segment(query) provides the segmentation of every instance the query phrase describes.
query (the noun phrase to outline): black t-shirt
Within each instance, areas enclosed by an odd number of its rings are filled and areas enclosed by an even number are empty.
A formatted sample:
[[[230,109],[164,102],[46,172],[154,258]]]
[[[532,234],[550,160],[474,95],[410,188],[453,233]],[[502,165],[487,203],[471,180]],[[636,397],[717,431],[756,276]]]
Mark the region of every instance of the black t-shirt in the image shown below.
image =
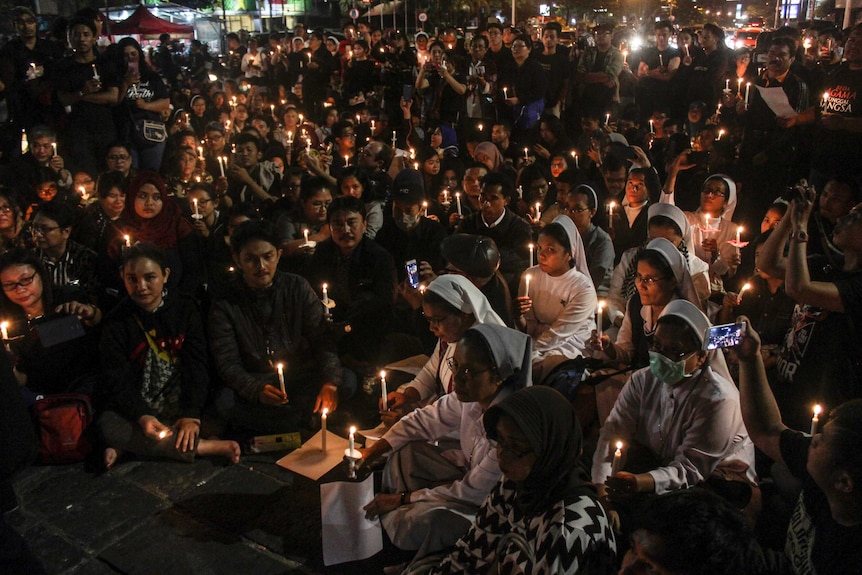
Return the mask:
[[[785,430],[780,437],[781,455],[793,475],[802,481],[803,489],[788,527],[785,551],[797,575],[858,575],[862,566],[862,525],[848,527],[840,525],[833,519],[827,498],[806,470],[808,450],[811,438],[797,431]]]
[[[62,93],[75,93],[83,89],[86,82],[95,77],[93,73],[98,72],[103,89],[118,87],[120,83],[120,78],[114,66],[105,59],[97,59],[92,62],[86,63],[79,63],[71,57],[66,57],[56,65],[53,75],[53,81],[56,91]],[[71,105],[71,112],[68,116],[71,126],[88,131],[97,131],[113,123],[112,106],[96,104],[84,101],[79,101]]]
[[[862,134],[845,130],[824,129],[822,122],[818,119],[813,140],[813,148],[812,167],[825,173],[840,174],[848,173],[855,177],[858,173],[857,161],[862,160]],[[844,118],[862,118],[862,71],[851,70],[847,64],[843,64],[826,78],[824,93],[829,92],[829,98],[820,97],[819,104],[820,115],[838,115]]]
[[[554,107],[560,99],[565,83],[569,76],[570,68],[567,52],[562,45],[557,47],[555,53],[551,55],[545,55],[540,51],[534,56],[545,72],[548,80],[548,89],[545,95],[546,107]]]

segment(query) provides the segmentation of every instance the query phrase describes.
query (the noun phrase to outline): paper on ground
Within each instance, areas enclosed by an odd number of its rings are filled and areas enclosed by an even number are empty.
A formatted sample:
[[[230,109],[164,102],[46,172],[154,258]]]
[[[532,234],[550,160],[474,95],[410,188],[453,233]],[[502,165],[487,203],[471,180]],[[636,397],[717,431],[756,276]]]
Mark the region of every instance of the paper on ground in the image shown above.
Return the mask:
[[[278,465],[315,481],[328,472],[343,461],[345,451],[348,446],[348,440],[327,430],[327,452],[323,453],[321,449],[322,431],[316,434],[298,449],[290,453],[277,461]]]
[[[426,355],[416,355],[390,364],[382,368],[386,371],[400,371],[415,376],[418,374],[430,358]]]
[[[789,102],[786,94],[781,87],[770,88],[755,86],[759,92],[764,101],[777,117],[782,118],[789,118],[797,115],[797,113],[792,107]]]
[[[320,485],[323,556],[325,566],[366,559],[381,551],[383,547],[382,531],[379,520],[370,521],[366,519],[362,507],[373,499],[373,474],[360,482],[333,482]]]

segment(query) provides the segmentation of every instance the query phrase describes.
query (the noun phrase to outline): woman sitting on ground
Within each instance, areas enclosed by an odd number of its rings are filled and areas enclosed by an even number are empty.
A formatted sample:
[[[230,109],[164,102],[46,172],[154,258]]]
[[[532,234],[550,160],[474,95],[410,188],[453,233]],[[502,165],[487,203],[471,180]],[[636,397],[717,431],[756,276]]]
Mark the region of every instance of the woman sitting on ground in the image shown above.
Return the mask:
[[[236,442],[201,438],[201,418],[209,387],[207,347],[202,320],[195,302],[165,288],[171,271],[166,265],[164,253],[152,244],[137,244],[123,252],[121,271],[128,296],[106,319],[99,349],[105,380],[103,393],[106,409],[99,418],[98,425],[106,444],[104,463],[109,470],[126,450],[140,456],[168,458],[191,462],[196,455],[219,455],[234,463],[239,462],[240,448]]]

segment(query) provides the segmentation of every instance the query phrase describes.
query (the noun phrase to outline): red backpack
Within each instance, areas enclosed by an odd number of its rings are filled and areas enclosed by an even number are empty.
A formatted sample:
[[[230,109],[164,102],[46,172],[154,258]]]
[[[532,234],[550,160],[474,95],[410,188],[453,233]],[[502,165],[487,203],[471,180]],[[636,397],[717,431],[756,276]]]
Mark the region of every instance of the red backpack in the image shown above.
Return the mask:
[[[70,393],[44,396],[33,404],[33,414],[38,427],[39,441],[39,461],[44,464],[62,464],[82,461],[93,449],[84,432],[92,422],[93,411],[89,396],[82,394]]]

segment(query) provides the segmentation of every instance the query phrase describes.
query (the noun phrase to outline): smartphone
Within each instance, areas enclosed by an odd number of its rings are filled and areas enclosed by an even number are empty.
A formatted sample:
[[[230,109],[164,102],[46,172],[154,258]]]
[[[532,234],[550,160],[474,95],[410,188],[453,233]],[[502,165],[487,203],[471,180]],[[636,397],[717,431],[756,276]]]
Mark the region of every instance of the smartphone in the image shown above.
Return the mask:
[[[725,324],[710,327],[707,332],[706,345],[706,350],[713,350],[721,348],[732,347],[737,345],[741,342],[742,336],[746,325],[744,321],[740,323]]]
[[[407,274],[408,281],[413,289],[417,289],[419,285],[418,265],[416,260],[412,259],[405,263],[405,267]]]
[[[69,315],[60,317],[46,318],[34,323],[34,327],[39,337],[41,345],[46,348],[84,336],[85,332],[83,325],[76,315]]]
[[[414,89],[413,85],[404,84],[402,88],[402,98],[406,101],[411,101],[413,98],[413,93]]]

